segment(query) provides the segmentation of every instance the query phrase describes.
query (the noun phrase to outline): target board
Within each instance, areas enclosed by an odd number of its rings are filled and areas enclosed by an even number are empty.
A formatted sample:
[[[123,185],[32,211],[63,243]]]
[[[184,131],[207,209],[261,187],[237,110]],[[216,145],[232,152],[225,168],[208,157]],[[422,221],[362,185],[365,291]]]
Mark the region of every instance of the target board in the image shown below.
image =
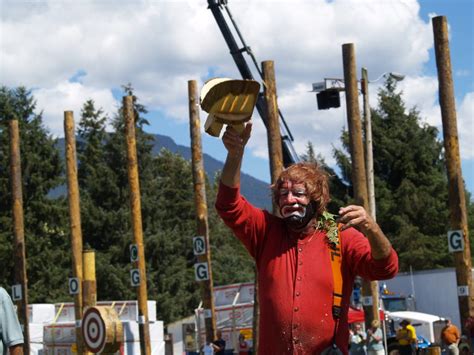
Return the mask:
[[[89,351],[94,353],[107,352],[107,353],[119,350],[121,342],[123,342],[123,331],[122,324],[116,312],[113,308],[101,306],[88,308],[84,314],[82,324],[82,330],[84,343]]]

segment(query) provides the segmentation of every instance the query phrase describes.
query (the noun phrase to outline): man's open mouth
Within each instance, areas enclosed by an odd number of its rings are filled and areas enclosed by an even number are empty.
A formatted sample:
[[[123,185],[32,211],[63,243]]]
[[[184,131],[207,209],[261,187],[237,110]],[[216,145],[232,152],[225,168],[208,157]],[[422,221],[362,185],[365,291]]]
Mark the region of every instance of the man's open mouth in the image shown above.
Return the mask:
[[[305,206],[298,204],[295,204],[291,205],[286,205],[281,208],[280,212],[283,218],[286,218],[291,216],[304,217],[306,210],[306,206]]]

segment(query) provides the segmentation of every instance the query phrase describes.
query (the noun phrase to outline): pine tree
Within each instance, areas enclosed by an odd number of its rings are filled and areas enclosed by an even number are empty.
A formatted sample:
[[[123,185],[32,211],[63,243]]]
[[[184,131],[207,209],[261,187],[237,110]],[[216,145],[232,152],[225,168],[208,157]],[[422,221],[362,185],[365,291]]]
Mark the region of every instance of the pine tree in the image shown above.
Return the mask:
[[[399,254],[401,270],[408,270],[410,265],[415,269],[426,269],[450,266],[451,260],[446,247],[445,234],[448,228],[447,183],[441,143],[438,138],[438,132],[436,128],[422,122],[419,112],[415,108],[407,112],[400,93],[396,89],[396,82],[389,79],[379,93],[379,108],[372,111],[373,146],[377,220]],[[347,180],[350,176],[350,159],[344,151],[338,150],[334,154]],[[348,136],[346,131],[342,136],[343,147],[348,151]]]
[[[9,119],[17,119],[19,123],[23,198],[25,244],[27,259],[27,271],[29,286],[29,302],[52,301],[67,297],[67,278],[70,274],[69,241],[66,236],[67,226],[66,222],[67,212],[65,199],[54,199],[48,194],[63,182],[63,167],[58,151],[55,146],[56,141],[43,126],[42,114],[36,112],[36,103],[30,91],[23,87],[13,89],[2,86],[0,90],[0,154],[0,256],[4,266],[0,275],[0,282],[4,285],[12,285],[13,279],[11,201],[9,169],[9,137],[7,125]]]
[[[329,188],[331,199],[327,207],[327,210],[332,213],[337,214],[338,209],[343,206],[347,204],[350,199],[349,192],[349,185],[345,184],[343,180],[338,176],[332,168],[327,165],[323,156],[315,153],[313,144],[308,141],[306,153],[301,156],[301,158],[303,161],[315,163],[322,167],[328,175],[329,179]]]

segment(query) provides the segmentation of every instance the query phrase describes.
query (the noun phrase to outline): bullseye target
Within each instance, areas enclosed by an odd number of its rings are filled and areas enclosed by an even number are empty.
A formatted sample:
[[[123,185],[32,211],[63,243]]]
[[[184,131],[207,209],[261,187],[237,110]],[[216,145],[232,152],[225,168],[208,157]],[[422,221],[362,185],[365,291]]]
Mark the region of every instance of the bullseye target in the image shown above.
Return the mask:
[[[106,344],[106,329],[104,321],[98,309],[94,308],[89,308],[85,313],[83,318],[82,325],[82,330],[84,342],[86,346],[90,351],[94,353],[98,353],[102,351]]]

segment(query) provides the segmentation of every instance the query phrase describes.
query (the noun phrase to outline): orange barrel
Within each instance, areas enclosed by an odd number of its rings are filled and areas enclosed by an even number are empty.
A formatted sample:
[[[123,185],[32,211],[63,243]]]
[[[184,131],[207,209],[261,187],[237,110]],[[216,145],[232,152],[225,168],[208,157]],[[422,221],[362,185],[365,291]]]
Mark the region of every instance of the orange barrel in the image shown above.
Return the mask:
[[[113,353],[119,350],[124,338],[123,327],[118,315],[114,308],[107,306],[96,306],[94,307],[90,307],[85,311],[82,322],[82,331],[84,343],[88,350],[94,353]]]

